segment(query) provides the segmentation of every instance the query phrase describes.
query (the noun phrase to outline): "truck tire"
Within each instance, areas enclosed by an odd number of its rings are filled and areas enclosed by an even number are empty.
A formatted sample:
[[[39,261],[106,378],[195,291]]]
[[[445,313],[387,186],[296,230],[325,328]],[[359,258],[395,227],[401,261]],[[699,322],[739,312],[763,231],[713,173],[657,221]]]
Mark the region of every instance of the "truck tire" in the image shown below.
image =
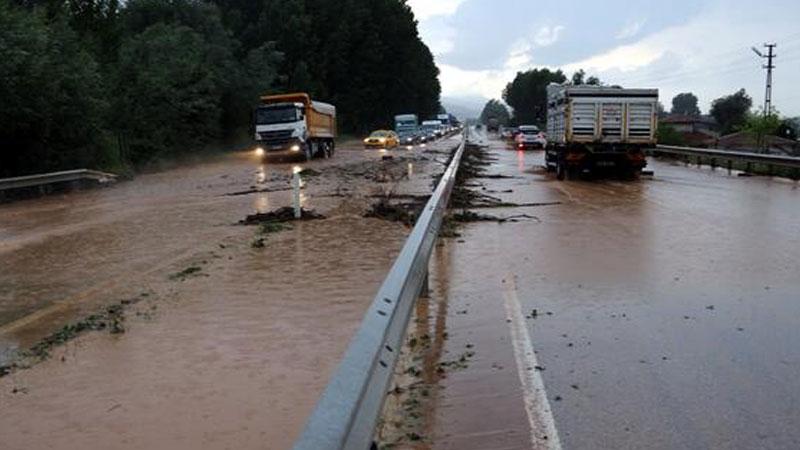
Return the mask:
[[[310,161],[313,157],[313,151],[310,143],[306,143],[303,147],[304,157],[305,155],[305,161]]]
[[[321,156],[323,159],[327,159],[331,157],[330,143],[326,142],[322,142],[320,145],[321,151]]]
[[[567,180],[577,180],[580,178],[581,170],[573,167],[567,167],[566,170],[566,176]]]
[[[556,177],[559,181],[563,181],[566,178],[567,174],[567,170],[564,163],[561,160],[557,161],[555,170],[556,172]]]

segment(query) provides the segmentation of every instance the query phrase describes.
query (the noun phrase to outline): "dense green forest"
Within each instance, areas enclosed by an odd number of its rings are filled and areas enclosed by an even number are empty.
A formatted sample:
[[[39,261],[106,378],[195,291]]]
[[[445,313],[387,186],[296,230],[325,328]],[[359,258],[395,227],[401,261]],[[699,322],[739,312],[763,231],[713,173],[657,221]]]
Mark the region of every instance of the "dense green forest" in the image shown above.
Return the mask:
[[[440,111],[438,71],[430,51],[420,39],[413,14],[404,0],[0,0],[0,177],[79,167],[123,170],[161,158],[245,141],[249,132],[251,111],[260,94],[302,91],[338,107],[340,132],[353,133],[390,124],[395,113],[413,112],[425,117]]]

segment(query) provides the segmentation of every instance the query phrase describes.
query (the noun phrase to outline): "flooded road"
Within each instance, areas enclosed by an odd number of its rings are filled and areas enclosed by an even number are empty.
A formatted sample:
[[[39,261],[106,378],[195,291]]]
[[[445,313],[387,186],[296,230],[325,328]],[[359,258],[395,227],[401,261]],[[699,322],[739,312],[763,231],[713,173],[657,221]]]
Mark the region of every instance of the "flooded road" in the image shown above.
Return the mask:
[[[541,169],[542,152],[516,152],[493,140],[490,150],[498,159],[486,172],[514,177],[474,180],[477,189],[510,202],[562,202],[548,207],[480,209],[501,218],[525,213],[536,218],[504,223],[484,222],[464,225],[461,238],[449,242],[447,281],[442,287],[433,282],[434,301],[447,303],[445,359],[457,357],[468,347],[475,353],[466,367],[447,372],[440,382],[436,407],[423,448],[452,449],[516,448],[557,448],[555,437],[565,449],[624,448],[798,448],[800,444],[800,346],[800,270],[800,188],[788,180],[743,177],[662,162],[650,162],[655,175],[633,183],[613,180],[559,182]],[[547,435],[548,423],[554,424],[558,436]],[[543,382],[544,391],[537,390],[536,380]]]
[[[361,217],[377,196],[387,194],[430,194],[432,174],[441,172],[448,152],[458,141],[450,138],[424,148],[366,152],[355,145],[341,147],[333,159],[297,164],[262,164],[249,153],[223,155],[213,160],[140,177],[109,189],[74,193],[0,206],[0,362],[10,360],[18,349],[25,349],[61,327],[109,305],[128,305],[122,333],[89,333],[51,350],[48,360],[0,378],[0,433],[3,449],[57,448],[192,448],[287,448],[300,430],[409,231],[402,224]],[[246,215],[291,205],[290,179],[294,169],[304,173],[303,207],[325,215],[327,219],[292,224],[290,229],[266,236],[263,249],[253,245],[257,228],[237,225]]]

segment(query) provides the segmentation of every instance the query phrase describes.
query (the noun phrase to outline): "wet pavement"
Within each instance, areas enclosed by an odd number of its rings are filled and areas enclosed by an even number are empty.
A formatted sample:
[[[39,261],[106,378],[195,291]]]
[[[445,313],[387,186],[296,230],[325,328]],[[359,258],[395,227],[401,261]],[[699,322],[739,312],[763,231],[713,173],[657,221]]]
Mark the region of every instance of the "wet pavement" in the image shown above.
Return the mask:
[[[513,151],[493,139],[490,150],[498,159],[486,172],[514,178],[473,180],[478,189],[512,203],[558,202],[562,204],[538,207],[483,209],[479,212],[504,217],[525,213],[537,218],[504,223],[483,222],[463,225],[461,237],[447,242],[446,283],[440,284],[435,253],[432,265],[432,303],[446,303],[444,308],[447,337],[441,358],[455,358],[469,345],[475,353],[466,366],[447,372],[438,383],[435,411],[427,422],[424,443],[411,447],[444,449],[559,448],[546,426],[554,421],[561,447],[570,449],[675,448],[760,448],[777,449],[800,448],[800,328],[800,270],[800,190],[795,182],[761,177],[743,178],[723,172],[653,160],[654,176],[635,181],[600,180],[559,182],[541,168],[543,153]],[[544,391],[537,391],[536,379],[543,381]]]
[[[262,164],[250,153],[229,154],[162,172],[142,175],[114,187],[0,205],[0,364],[61,327],[111,304],[128,304],[123,333],[90,332],[52,350],[48,360],[0,378],[0,449],[50,448],[288,448],[298,434],[409,231],[402,224],[361,217],[378,195],[430,194],[432,175],[442,172],[448,152],[458,141],[454,138],[422,148],[364,152],[357,144],[343,145],[332,159],[296,164]],[[273,210],[291,203],[290,181],[293,170],[314,169],[304,174],[303,207],[325,215],[327,219],[293,224],[291,229],[268,235],[263,248],[253,248],[257,228],[236,224],[248,214]]]

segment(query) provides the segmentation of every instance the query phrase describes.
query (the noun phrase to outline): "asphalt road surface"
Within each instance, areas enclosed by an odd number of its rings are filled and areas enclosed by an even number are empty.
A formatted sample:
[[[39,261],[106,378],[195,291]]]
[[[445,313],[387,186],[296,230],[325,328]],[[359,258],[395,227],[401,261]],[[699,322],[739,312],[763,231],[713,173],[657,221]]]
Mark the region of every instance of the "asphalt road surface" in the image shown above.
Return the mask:
[[[525,214],[537,217],[508,223],[483,222],[465,225],[460,241],[450,241],[433,257],[433,301],[445,302],[446,324],[445,359],[462,353],[467,346],[475,352],[467,368],[452,371],[442,380],[429,438],[430,448],[475,449],[496,448],[647,449],[779,449],[800,448],[800,190],[796,182],[762,177],[742,178],[722,171],[651,161],[654,176],[631,182],[608,180],[558,182],[542,169],[542,152],[517,152],[495,139],[487,141],[496,160],[486,172],[511,176],[506,179],[479,179],[477,189],[510,202],[561,202],[550,206],[479,210],[502,217]]]

